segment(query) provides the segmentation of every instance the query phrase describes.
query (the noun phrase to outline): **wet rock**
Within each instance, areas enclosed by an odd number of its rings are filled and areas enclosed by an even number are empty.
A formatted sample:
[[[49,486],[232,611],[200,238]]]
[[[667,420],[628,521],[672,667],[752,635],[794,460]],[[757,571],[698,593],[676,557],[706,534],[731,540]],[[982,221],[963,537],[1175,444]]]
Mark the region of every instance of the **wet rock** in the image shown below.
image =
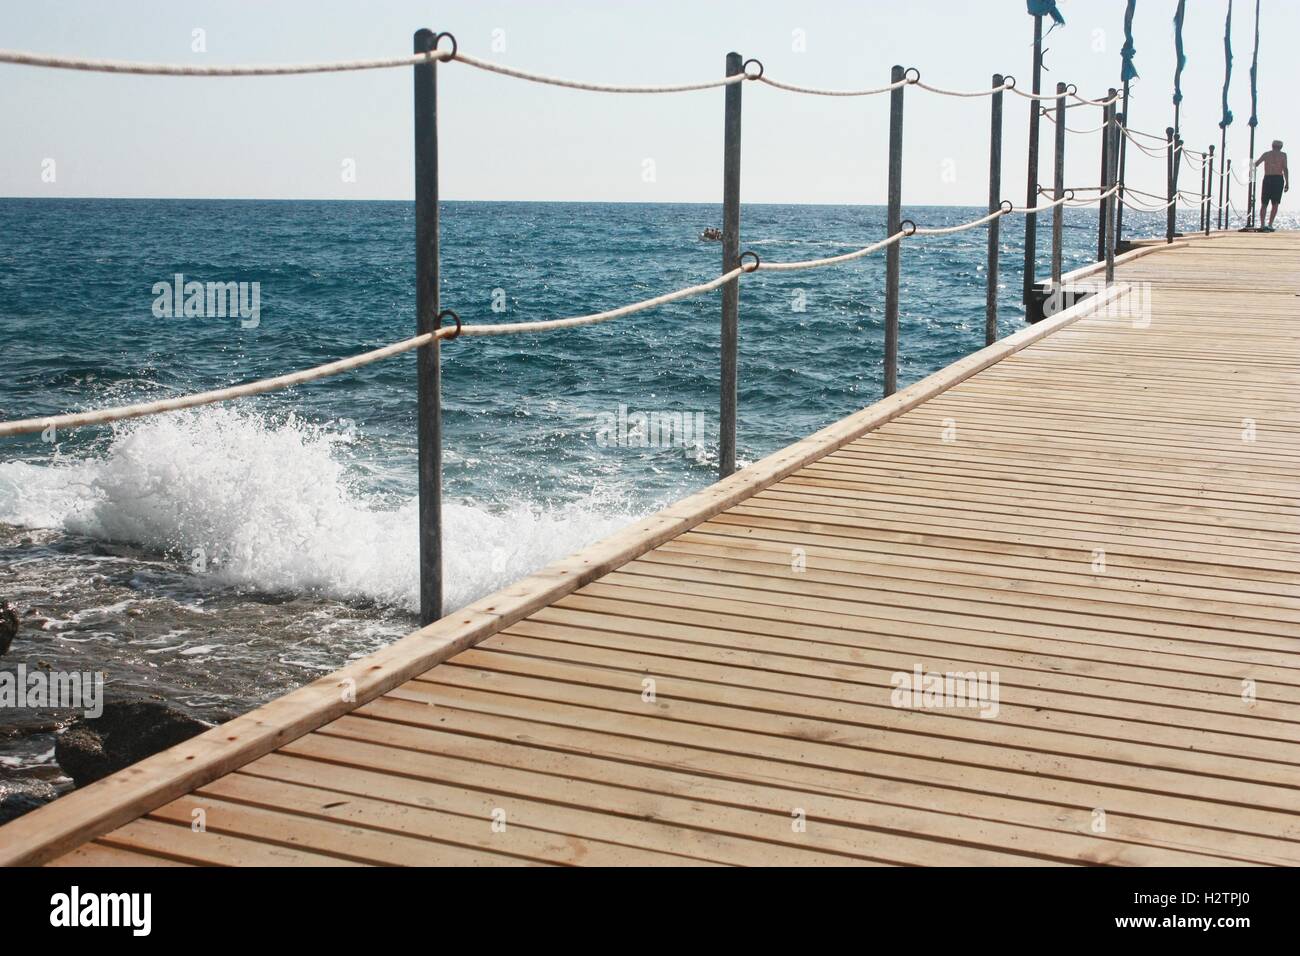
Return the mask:
[[[19,629],[19,619],[16,606],[11,602],[5,601],[0,604],[0,656],[7,652]]]
[[[95,718],[79,717],[57,738],[55,756],[57,763],[79,788],[209,729],[209,725],[181,711],[161,703],[144,700],[106,702],[101,717]]]
[[[0,781],[0,826],[54,799],[58,794],[57,789],[47,781],[32,779],[15,778]]]

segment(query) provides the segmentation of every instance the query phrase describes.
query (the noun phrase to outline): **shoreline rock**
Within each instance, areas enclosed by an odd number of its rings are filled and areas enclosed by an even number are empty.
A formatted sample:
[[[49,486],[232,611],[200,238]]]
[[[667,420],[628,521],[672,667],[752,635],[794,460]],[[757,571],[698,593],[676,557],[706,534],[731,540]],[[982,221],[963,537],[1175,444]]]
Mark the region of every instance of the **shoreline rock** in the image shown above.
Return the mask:
[[[20,623],[16,607],[11,601],[0,602],[0,656],[4,655],[9,649],[18,632]]]
[[[93,719],[80,716],[56,738],[55,760],[78,788],[98,780],[209,729],[211,725],[163,703],[144,700],[106,702],[101,716]]]

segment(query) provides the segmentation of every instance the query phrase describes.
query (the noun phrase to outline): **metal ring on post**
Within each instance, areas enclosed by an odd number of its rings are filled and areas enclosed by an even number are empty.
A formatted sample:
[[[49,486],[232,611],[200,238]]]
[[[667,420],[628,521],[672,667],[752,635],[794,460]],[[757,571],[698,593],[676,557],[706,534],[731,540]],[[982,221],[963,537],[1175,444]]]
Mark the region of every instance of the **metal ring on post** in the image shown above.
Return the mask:
[[[751,58],[744,61],[742,65],[742,71],[747,79],[752,80],[758,80],[762,78],[764,74],[764,66],[762,62],[755,58]],[[751,63],[758,65],[758,74],[753,74],[748,71],[748,67]]]
[[[913,85],[919,83],[921,78],[921,73],[916,67],[910,67],[905,70],[904,77],[906,84]]]
[[[999,204],[999,208],[1004,215],[1012,213],[1014,210],[1014,204],[1009,200],[1004,199]]]
[[[448,32],[441,32],[435,35],[433,42],[433,49],[436,51],[442,38],[451,38],[453,45],[449,59],[455,59],[458,52],[458,43],[454,35]]]
[[[1077,95],[1078,89],[1076,84],[1071,83],[1066,84],[1065,94],[1070,96]]]
[[[1072,188],[1066,188],[1064,191],[1066,195],[1063,197],[1068,201],[1073,201],[1075,198],[1075,190]]]
[[[1016,78],[1012,75],[1005,75],[1004,80],[1003,89],[1008,90],[1016,89]]]
[[[740,254],[738,258],[739,264],[743,272],[748,273],[754,272],[759,268],[761,263],[758,254],[749,249]],[[745,256],[753,256],[753,263],[752,267],[746,267]]]
[[[460,317],[454,310],[448,309],[444,309],[438,313],[435,319],[435,329],[440,329],[442,320],[446,316],[451,316],[455,321],[455,332],[451,335],[446,337],[446,341],[450,341],[456,338],[460,335],[462,329],[462,325]]]
[[[915,234],[917,230],[916,224],[911,219],[903,219],[900,223],[900,229],[905,237],[909,237]]]

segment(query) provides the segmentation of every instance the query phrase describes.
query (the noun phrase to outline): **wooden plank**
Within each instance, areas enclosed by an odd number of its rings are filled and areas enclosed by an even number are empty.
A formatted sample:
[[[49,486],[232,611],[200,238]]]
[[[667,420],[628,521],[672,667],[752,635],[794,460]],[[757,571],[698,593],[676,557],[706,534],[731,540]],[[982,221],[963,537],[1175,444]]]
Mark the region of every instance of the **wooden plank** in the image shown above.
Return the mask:
[[[152,854],[133,851],[96,842],[89,842],[47,864],[56,867],[182,867],[188,864]]]

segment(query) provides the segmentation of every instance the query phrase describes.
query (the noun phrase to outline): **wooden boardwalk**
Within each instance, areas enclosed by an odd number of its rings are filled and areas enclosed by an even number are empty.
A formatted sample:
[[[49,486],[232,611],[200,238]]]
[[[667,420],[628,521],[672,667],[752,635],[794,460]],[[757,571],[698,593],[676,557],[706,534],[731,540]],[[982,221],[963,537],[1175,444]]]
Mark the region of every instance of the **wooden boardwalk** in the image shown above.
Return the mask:
[[[1300,234],[1216,236],[1126,259],[1117,275],[1140,292],[1095,300],[999,343],[596,546],[304,689],[0,829],[0,862],[283,864],[1300,864]],[[997,715],[962,706],[894,706],[894,686],[916,672],[996,674]]]

